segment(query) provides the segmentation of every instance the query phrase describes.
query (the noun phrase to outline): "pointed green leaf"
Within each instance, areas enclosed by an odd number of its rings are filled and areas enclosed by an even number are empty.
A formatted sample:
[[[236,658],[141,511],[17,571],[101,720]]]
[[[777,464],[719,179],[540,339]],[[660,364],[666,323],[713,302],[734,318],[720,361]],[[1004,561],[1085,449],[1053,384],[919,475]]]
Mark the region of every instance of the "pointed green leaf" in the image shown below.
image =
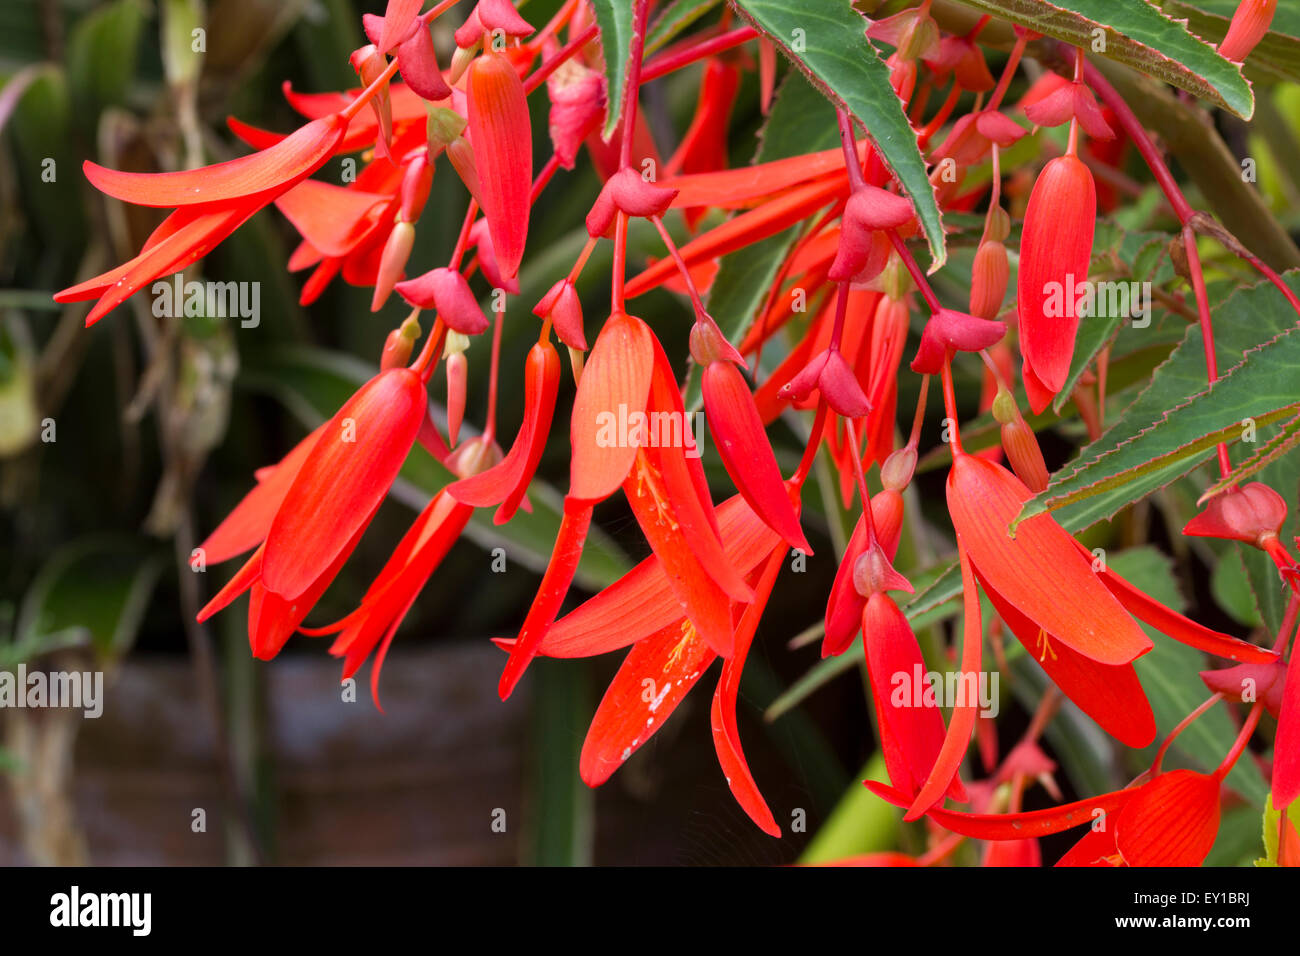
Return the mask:
[[[1022,26],[1124,64],[1249,119],[1255,110],[1252,91],[1238,66],[1218,55],[1213,46],[1187,30],[1186,22],[1173,19],[1145,0],[958,0],[964,5]]]
[[[818,0],[817,4],[796,0],[732,0],[736,9],[780,48],[834,104],[845,108],[865,126],[881,157],[913,203],[930,248],[934,272],[947,260],[941,215],[914,132],[889,81],[889,70],[865,35],[867,22],[847,0]]]

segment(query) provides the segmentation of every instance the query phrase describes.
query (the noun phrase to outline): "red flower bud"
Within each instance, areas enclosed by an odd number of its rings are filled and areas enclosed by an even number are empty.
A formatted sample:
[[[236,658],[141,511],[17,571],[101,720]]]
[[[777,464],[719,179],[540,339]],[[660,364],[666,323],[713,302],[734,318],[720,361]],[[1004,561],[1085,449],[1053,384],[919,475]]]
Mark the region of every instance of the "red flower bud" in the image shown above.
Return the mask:
[[[546,293],[533,310],[536,315],[544,318],[549,317],[561,341],[568,347],[582,351],[587,349],[581,303],[573,283],[566,278],[558,282]]]
[[[422,275],[396,284],[396,291],[410,304],[424,308],[436,309],[440,318],[452,329],[467,335],[479,334],[488,328],[488,319],[479,306],[464,276],[458,271],[441,266]]]
[[[411,36],[397,46],[396,55],[402,77],[410,88],[420,97],[431,102],[445,99],[453,95],[437,62],[429,27],[420,22]]]
[[[427,161],[427,150],[418,154],[406,165],[399,191],[400,199],[400,219],[412,224],[418,220],[426,203],[431,187],[434,171],[433,166]]]
[[[415,235],[415,229],[409,222],[399,221],[394,226],[385,244],[381,258],[371,305],[371,312],[378,311],[386,301],[403,271],[411,253]]]
[[[1276,10],[1277,0],[1242,0],[1233,16],[1227,34],[1218,48],[1219,55],[1236,62],[1242,62],[1268,32]]]
[[[949,350],[960,351],[979,351],[997,343],[1005,333],[1005,323],[980,318],[950,309],[941,309],[932,315],[923,332],[917,354],[910,366],[916,372],[926,374],[938,374]]]
[[[869,413],[872,406],[863,391],[852,368],[838,350],[827,349],[818,355],[793,379],[780,389],[778,396],[784,399],[803,400],[815,389],[819,389],[830,407],[845,418],[861,418]]]
[[[448,434],[448,442],[453,448],[456,444],[465,409],[467,388],[467,361],[463,351],[454,351],[446,357],[446,375]]]
[[[1074,300],[1075,284],[1086,281],[1090,262],[1096,215],[1096,194],[1092,174],[1086,165],[1072,154],[1052,159],[1043,169],[1030,196],[1023,228],[1018,277],[1018,299],[1020,344],[1026,372],[1031,373],[1043,389],[1029,391],[1034,412],[1041,412],[1067,381],[1079,320]]]
[[[850,280],[863,270],[872,252],[872,233],[882,230],[902,227],[914,219],[913,205],[906,198],[874,186],[866,185],[856,190],[846,203],[837,254],[827,277],[836,282]]]
[[[1237,489],[1231,489],[1211,499],[1203,511],[1189,522],[1183,530],[1184,535],[1213,537],[1238,541],[1262,548],[1266,539],[1276,539],[1279,531],[1287,516],[1287,506],[1282,496],[1265,484],[1254,482]]]
[[[489,52],[478,57],[470,67],[466,84],[469,128],[479,183],[479,194],[502,274],[507,278],[517,275],[527,236],[532,186],[532,155],[530,125],[526,95],[518,74],[508,58]]]
[[[632,168],[623,168],[607,180],[586,218],[586,224],[589,235],[596,238],[609,235],[617,212],[622,212],[629,216],[650,218],[661,216],[669,209],[679,190],[662,188],[646,180]]]
[[[1005,296],[1009,279],[1009,268],[1007,251],[1004,243],[994,240],[982,241],[976,253],[972,270],[972,282],[969,311],[971,315],[988,320],[995,319],[1000,312]]]

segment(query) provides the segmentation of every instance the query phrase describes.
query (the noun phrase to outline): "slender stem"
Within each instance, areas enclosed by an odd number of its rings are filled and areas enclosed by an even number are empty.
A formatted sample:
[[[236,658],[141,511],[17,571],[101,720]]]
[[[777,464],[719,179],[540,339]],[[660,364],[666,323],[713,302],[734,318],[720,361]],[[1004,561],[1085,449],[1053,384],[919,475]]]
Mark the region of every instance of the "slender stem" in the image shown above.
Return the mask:
[[[716,327],[716,323],[707,312],[689,269],[662,220],[658,215],[650,218],[676,265],[686,287],[695,312],[697,321],[703,321]]]
[[[437,363],[433,359],[441,349],[446,332],[446,326],[440,315],[436,321],[419,355],[410,368],[421,376],[421,380],[426,383],[430,380]]]
[[[893,229],[888,229],[886,233],[898,254],[933,313],[940,311],[942,307],[927,280],[905,244]]]
[[[1196,242],[1196,234],[1190,222],[1183,226],[1182,234],[1189,271],[1194,291],[1202,334],[1208,380],[1211,385],[1218,379],[1217,358],[1213,327],[1208,298]],[[1218,443],[1217,454],[1221,477],[1226,477],[1232,472],[1231,463],[1226,443]]]
[[[863,509],[863,518],[867,531],[867,551],[874,551],[877,547],[877,537],[871,503],[871,498],[868,491],[862,466],[860,447],[854,420],[850,418],[844,418],[845,424],[851,448],[855,476]]]
[[[457,241],[449,261],[449,268],[458,270],[467,247],[470,232],[478,211],[477,202],[471,197]]]
[[[759,36],[758,31],[748,26],[742,26],[690,47],[662,54],[646,63],[640,82],[649,82],[697,61],[743,44]]]
[[[822,434],[828,415],[828,405],[824,397],[820,397],[817,406],[807,445],[799,465],[791,479],[795,486],[801,488],[811,470],[821,443]]]
[[[624,295],[628,226],[627,215],[621,211],[617,214],[612,273],[612,291],[611,296],[613,313],[624,313]]]
[[[589,237],[580,253],[578,258],[568,275],[568,281],[573,284],[579,277],[591,255],[598,241],[597,237]]]
[[[830,339],[829,350],[838,351],[841,343],[847,311],[848,296],[850,289],[850,282],[846,280],[839,283],[836,311]]]
[[[1154,776],[1159,774],[1163,759],[1170,745],[1183,730],[1206,712],[1223,698],[1222,693],[1216,693],[1209,698],[1179,722],[1167,736],[1159,748],[1152,763],[1151,774]]]
[[[493,338],[490,364],[488,406],[486,419],[482,437],[485,445],[490,444],[495,436],[496,413],[498,389],[501,344],[504,310],[497,312]]]
[[[640,85],[642,81],[643,58],[649,0],[636,0],[634,9],[633,32],[629,50],[628,69],[623,107],[623,136],[621,144],[619,169],[623,169],[631,165],[631,155]]]
[[[523,83],[526,94],[532,92],[543,84],[557,68],[571,58],[588,43],[597,36],[599,29],[597,25],[593,23],[589,27],[573,38],[551,58],[539,66]]]
[[[952,429],[951,441],[954,458],[965,453],[960,438],[957,409],[951,369],[951,353],[947,354],[941,367],[941,377],[945,410],[945,414],[950,421]]]
[[[919,445],[919,439],[924,419],[928,395],[928,390],[931,378],[930,374],[924,374],[921,381],[916,409],[914,415],[908,443],[909,447],[916,449]]]
[[[1231,770],[1242,753],[1259,722],[1264,708],[1263,701],[1258,701],[1252,708],[1246,720],[1231,749],[1213,775],[1216,781],[1222,781]]]
[[[852,191],[857,191],[865,185],[863,174],[857,158],[857,145],[852,126],[852,120],[847,111],[839,108],[837,112],[842,148],[844,154],[846,167]]]
[[[1019,34],[1009,55],[998,83],[991,96],[986,109],[994,110],[999,107],[1015,74],[1028,42],[1028,34]]]

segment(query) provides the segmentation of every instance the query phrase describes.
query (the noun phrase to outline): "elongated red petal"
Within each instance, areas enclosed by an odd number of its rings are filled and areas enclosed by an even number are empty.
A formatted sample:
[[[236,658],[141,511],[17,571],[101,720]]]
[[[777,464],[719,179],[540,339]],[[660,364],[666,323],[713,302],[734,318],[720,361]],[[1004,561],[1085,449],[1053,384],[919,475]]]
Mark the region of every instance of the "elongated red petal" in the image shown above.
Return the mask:
[[[1212,848],[1218,832],[1220,816],[1220,783],[1214,777],[1185,769],[1179,769],[1162,774],[1143,786],[1125,806],[1115,821],[1116,848],[1129,866],[1199,866]]]
[[[1047,809],[1007,814],[981,814],[947,810],[937,807],[931,808],[926,815],[933,821],[951,832],[986,840],[1015,840],[1041,837],[1064,831],[1091,822],[1099,810],[1109,816],[1118,811],[1139,791],[1135,788],[1112,792]],[[906,809],[911,803],[910,797],[895,788],[867,779],[863,784],[875,794],[895,806]]]
[[[1077,306],[1078,288],[1087,281],[1096,217],[1096,192],[1092,174],[1084,163],[1070,154],[1052,160],[1043,168],[1031,194],[1022,233],[1018,279],[1018,297],[1020,344],[1026,365],[1031,368],[1042,385],[1054,395],[1062,389],[1068,376],[1079,319]]]
[[[556,622],[547,635],[538,652],[548,656],[566,658],[593,656],[621,648],[647,637],[683,618],[661,562],[652,554],[614,583]],[[781,540],[757,517],[740,496],[736,495],[721,504],[716,511],[727,561],[742,574],[748,576]],[[499,641],[502,646],[513,647],[513,642]]]
[[[817,182],[795,189],[764,204],[758,208],[739,215],[704,233],[680,249],[680,253],[689,268],[768,237],[803,219],[847,190],[847,177],[833,177],[825,181]],[[658,287],[678,272],[673,258],[667,258],[648,268],[627,283],[624,294],[630,299]]]
[[[1136,748],[1145,747],[1153,741],[1157,731],[1154,715],[1132,664],[1108,665],[1091,660],[1053,637],[1010,604],[977,572],[982,587],[998,614],[1058,687],[1103,729],[1125,745]]]
[[[655,359],[654,335],[640,319],[619,313],[610,317],[596,339],[585,366],[575,395],[571,423],[572,450],[570,495],[576,499],[593,502],[603,500],[622,484],[632,467],[638,449],[627,440],[626,425],[632,413],[645,413]]]
[[[332,114],[308,123],[273,146],[248,156],[197,169],[163,173],[134,173],[108,169],[87,160],[82,166],[86,177],[97,189],[115,198],[138,205],[165,208],[235,200],[289,185],[311,174],[333,154],[349,123],[342,114]]]
[[[198,613],[196,620],[201,624],[226,607],[258,581],[260,574],[262,559],[265,547],[263,543],[227,583]]]
[[[865,605],[862,621],[866,659],[887,767],[891,781],[901,791],[916,795],[936,763],[945,739],[945,728],[938,702],[925,703],[923,694],[926,665],[913,631],[894,601],[884,593],[874,593]],[[954,799],[965,800],[964,792],[952,794]],[[887,736],[890,746],[883,742]]]
[[[250,596],[248,627],[250,646],[254,657],[263,660],[271,660],[300,626],[310,611],[332,582],[360,540],[363,528],[354,534],[316,579],[300,594],[289,598],[268,589],[263,578],[253,585]],[[366,524],[373,515],[372,510],[366,518]]]
[[[784,549],[779,549],[770,555],[755,586],[755,600],[745,608],[734,634],[734,653],[724,661],[722,673],[711,706],[711,728],[716,751],[725,778],[734,797],[752,820],[767,834],[780,838],[781,832],[749,769],[740,741],[736,715],[736,707],[742,671],[755,632],[770,595],[784,557]]]
[[[1055,867],[1086,867],[1119,866],[1122,861],[1116,846],[1114,825],[1108,821],[1102,829],[1091,830],[1058,860]]]
[[[1276,652],[1210,629],[1184,616],[1144,593],[1115,572],[1107,567],[1099,569],[1098,574],[1103,584],[1131,614],[1175,640],[1216,656],[1245,663],[1268,664],[1277,660]],[[1091,561],[1092,553],[1076,541],[1081,552]]]
[[[384,54],[402,42],[410,34],[412,25],[423,4],[423,0],[387,0],[380,37],[377,43],[379,53]]]
[[[301,594],[320,576],[383,500],[412,446],[427,409],[425,386],[418,375],[405,367],[382,372],[363,386],[336,414],[312,450],[284,500],[268,533],[262,572],[264,585],[289,600]]]
[[[708,569],[694,554],[683,536],[664,477],[643,452],[638,455],[624,488],[630,505],[651,547],[664,569],[678,604],[701,636],[719,655],[726,656],[732,652],[731,600],[712,578]]]
[[[515,440],[505,458],[491,469],[452,484],[448,490],[456,499],[474,507],[487,507],[500,504],[494,520],[497,525],[509,521],[519,506],[540,460],[550,428],[560,378],[560,360],[553,346],[547,342],[534,345],[530,351],[525,370],[525,407],[523,420]]]
[[[499,682],[499,695],[504,700],[509,696],[529,663],[537,653],[553,624],[574,577],[591,522],[592,506],[566,497],[564,512],[552,554],[535,599],[529,610]]]
[[[1295,664],[1299,656],[1293,647],[1289,661],[1278,719],[1278,728],[1275,740],[1271,788],[1274,807],[1280,812],[1288,809],[1300,794],[1300,665]]]
[[[1100,663],[1125,664],[1151,649],[1152,643],[1100,581],[1070,535],[1046,513],[1021,521],[1013,539],[1006,530],[1032,494],[1014,475],[994,462],[968,455],[958,455],[949,474],[947,496],[949,509],[959,542],[990,587],[1012,605],[1062,643]]]
[[[904,820],[916,820],[942,800],[956,778],[962,760],[969,743],[979,705],[978,696],[972,689],[978,686],[983,637],[980,604],[970,560],[965,551],[959,548],[964,610],[960,685],[965,690],[953,704],[948,727],[942,746],[925,782],[905,815]]]
[[[316,441],[325,429],[322,424],[294,447],[277,465],[258,471],[258,483],[240,502],[200,546],[208,563],[220,563],[259,545],[266,538],[275,514]]]
[[[822,657],[836,656],[847,650],[860,629],[867,600],[857,591],[853,581],[856,562],[866,550],[868,542],[868,528],[863,514],[855,526],[837,572],[827,604]],[[903,512],[903,501],[899,492],[886,489],[871,498],[872,516],[878,540],[887,557],[892,561],[896,554],[901,535]]]
[[[173,227],[153,245],[147,244],[140,254],[126,263],[95,278],[55,294],[55,301],[76,301],[99,296],[99,300],[86,316],[85,325],[89,327],[141,288],[160,277],[173,274],[202,257],[247,220],[260,208],[261,203],[255,199],[242,204],[177,210],[163,224]],[[154,236],[163,231],[161,225]]]
[[[394,204],[391,196],[339,186],[313,179],[305,179],[276,199],[275,206],[294,226],[302,237],[323,256],[335,257],[349,254],[378,219],[383,207]]]
[[[532,155],[530,126],[526,96],[518,75],[508,59],[496,53],[486,53],[474,60],[469,70],[467,83],[469,132],[479,178],[481,196],[499,266],[504,276],[509,279],[517,274],[527,237],[532,181]]]
[[[593,787],[603,784],[629,757],[655,734],[717,656],[683,617],[635,643],[604,694],[585,739],[580,758],[579,773],[585,783]]]
[[[811,549],[803,533],[783,483],[775,457],[759,416],[753,395],[739,370],[732,362],[718,361],[709,364],[704,370],[702,384],[707,419],[725,468],[737,489],[756,512],[793,547],[811,554]]]

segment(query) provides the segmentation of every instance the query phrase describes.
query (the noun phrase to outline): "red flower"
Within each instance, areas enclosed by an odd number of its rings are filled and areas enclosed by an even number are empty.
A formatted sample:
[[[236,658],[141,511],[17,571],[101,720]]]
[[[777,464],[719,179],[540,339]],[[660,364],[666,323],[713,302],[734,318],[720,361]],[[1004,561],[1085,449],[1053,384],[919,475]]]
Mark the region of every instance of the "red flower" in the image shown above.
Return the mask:
[[[109,196],[143,206],[178,208],[150,235],[141,252],[131,261],[55,294],[55,301],[68,302],[99,298],[85,319],[87,327],[154,279],[177,272],[205,255],[255,213],[321,167],[339,147],[351,119],[349,112],[339,112],[314,120],[275,144],[252,155],[195,170],[150,174],[113,171],[88,161],[82,167],[91,184]]]
[[[201,622],[223,608],[246,590],[253,589],[248,630],[254,655],[267,660],[275,655],[299,625],[347,559],[392,484],[416,438],[427,411],[426,389],[419,374],[404,367],[381,372],[360,388],[321,430],[276,509],[262,545],[226,586],[198,615]]]
[[[479,181],[479,193],[503,277],[512,278],[517,274],[527,237],[532,184],[531,134],[526,95],[518,74],[510,60],[499,54],[489,52],[475,59],[469,70],[467,84],[469,132]]]
[[[1085,164],[1072,154],[1052,159],[1044,168],[1031,192],[1022,234],[1018,280],[1019,333],[1024,364],[1023,375],[1032,408],[1039,414],[1064,386],[1068,375],[1079,321],[1075,288],[1087,280],[1096,218],[1096,193],[1092,174]]]

